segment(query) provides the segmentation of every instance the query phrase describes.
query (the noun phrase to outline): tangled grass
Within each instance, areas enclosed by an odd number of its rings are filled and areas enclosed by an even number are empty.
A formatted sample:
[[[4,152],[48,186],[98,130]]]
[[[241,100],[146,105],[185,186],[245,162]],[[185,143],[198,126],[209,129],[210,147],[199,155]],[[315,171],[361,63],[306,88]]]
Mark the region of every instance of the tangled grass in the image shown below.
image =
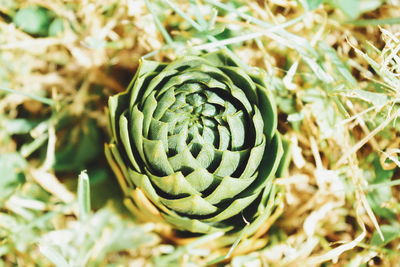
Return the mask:
[[[341,1],[319,0],[226,1],[210,0],[81,0],[0,0],[0,266],[202,266],[229,252],[206,249],[215,236],[205,236],[188,245],[176,246],[165,243],[159,236],[160,226],[156,224],[138,224],[123,207],[119,188],[104,159],[103,145],[108,139],[105,107],[108,96],[124,90],[130,80],[141,57],[167,61],[194,50],[211,51],[225,46],[248,64],[265,69],[279,108],[279,129],[292,143],[292,161],[288,175],[275,180],[281,189],[280,217],[274,225],[266,225],[268,245],[261,250],[239,256],[234,250],[226,263],[232,266],[300,266],[354,266],[396,266],[400,259],[400,120],[400,17],[400,2],[396,0],[357,0]],[[249,252],[245,242],[236,249]]]

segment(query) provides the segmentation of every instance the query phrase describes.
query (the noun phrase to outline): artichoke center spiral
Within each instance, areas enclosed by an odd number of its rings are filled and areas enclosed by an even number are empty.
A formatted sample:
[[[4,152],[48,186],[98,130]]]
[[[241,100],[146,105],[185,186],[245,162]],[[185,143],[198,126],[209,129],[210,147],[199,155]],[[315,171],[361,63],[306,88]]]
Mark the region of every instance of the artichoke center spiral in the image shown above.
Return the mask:
[[[266,217],[264,212],[272,186],[272,181],[282,156],[282,146],[280,138],[276,131],[277,123],[276,108],[271,95],[260,73],[254,73],[241,68],[234,60],[221,51],[197,56],[186,56],[168,64],[144,60],[127,91],[121,94],[111,97],[109,101],[111,130],[114,138],[112,143],[107,148],[108,158],[118,173],[125,177],[120,181],[123,188],[129,187],[135,191],[126,190],[139,212],[142,199],[136,193],[141,192],[156,207],[163,219],[179,229],[199,233],[209,233],[215,231],[235,231],[243,228],[242,211],[248,220],[253,220],[254,230]]]
[[[201,167],[205,168],[210,172],[214,172],[220,165],[224,151],[241,151],[251,148],[255,143],[251,138],[251,131],[247,128],[255,126],[249,125],[249,121],[244,105],[219,88],[212,88],[200,83],[192,82],[187,82],[172,87],[154,94],[150,94],[144,102],[142,109],[150,109],[149,105],[157,102],[157,106],[151,119],[149,133],[146,137],[152,140],[158,140],[162,142],[166,153],[169,158],[173,157],[187,149],[193,158],[199,162]],[[247,159],[243,155],[238,168],[220,172],[218,176],[228,176],[239,177]],[[181,171],[185,176],[196,169],[196,164],[184,165],[172,169],[174,172]],[[160,175],[168,175],[164,170],[160,170],[156,164],[150,164]],[[200,154],[204,146],[212,150],[211,155]],[[247,154],[247,150],[241,154]],[[259,127],[263,127],[262,123]]]

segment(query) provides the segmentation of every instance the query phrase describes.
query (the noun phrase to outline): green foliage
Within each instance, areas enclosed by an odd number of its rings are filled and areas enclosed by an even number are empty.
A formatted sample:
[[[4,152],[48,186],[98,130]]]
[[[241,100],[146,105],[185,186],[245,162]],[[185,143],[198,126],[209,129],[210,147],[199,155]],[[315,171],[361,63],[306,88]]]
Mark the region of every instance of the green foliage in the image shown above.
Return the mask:
[[[347,18],[352,20],[356,19],[361,15],[366,12],[371,11],[377,8],[383,4],[384,0],[300,0],[300,1],[306,9],[311,11],[319,7],[321,4],[325,3],[341,11]],[[367,21],[359,23],[358,22],[354,23],[360,25],[374,24],[373,20],[369,23]],[[382,23],[386,23],[383,20]]]
[[[333,6],[334,7],[340,9],[345,15],[351,19],[353,19],[357,18],[360,14],[360,2],[363,0],[327,0],[326,2]]]
[[[13,20],[16,26],[20,28],[24,31],[28,33],[36,35],[45,36],[48,34],[48,28],[50,24],[51,20],[53,16],[49,10],[39,6],[28,6],[28,7],[20,9],[14,16]]]
[[[15,2],[17,1],[11,0],[0,0],[0,6],[4,8],[2,9],[8,10],[15,9],[17,6],[19,4]]]
[[[35,250],[34,246],[38,240],[42,232],[48,231],[52,228],[50,220],[54,218],[56,215],[61,213],[61,210],[57,209],[47,213],[42,214],[41,212],[46,206],[45,202],[39,199],[27,189],[31,186],[25,182],[24,187],[28,193],[24,194],[20,191],[8,198],[7,205],[9,211],[8,213],[0,212],[0,238],[2,241],[0,245],[0,255],[3,256],[8,254],[21,253],[31,253]],[[39,189],[40,195],[43,197],[44,192]]]
[[[348,23],[353,25],[362,27],[363,26],[374,26],[387,25],[400,24],[400,18],[398,17],[394,18],[376,19],[360,19],[352,21],[349,21]]]
[[[305,90],[302,99],[305,103],[309,103],[311,106],[311,113],[315,116],[320,130],[321,138],[330,138],[340,133],[343,129],[343,128],[339,126],[342,119],[340,115],[337,111],[336,105],[330,100],[328,95],[322,91],[314,88],[309,89]]]
[[[38,123],[35,121],[22,118],[12,119],[2,118],[0,121],[1,125],[9,135],[20,134],[28,134]]]
[[[168,61],[186,52],[194,53],[215,51],[224,47],[231,58],[239,57],[267,70],[266,82],[278,106],[280,131],[298,140],[298,156],[305,159],[305,166],[294,164],[295,176],[276,180],[288,190],[279,192],[285,199],[284,214],[261,239],[265,242],[261,251],[233,258],[231,266],[258,265],[290,265],[338,252],[335,248],[360,233],[359,220],[365,220],[368,224],[366,237],[356,248],[333,258],[339,265],[366,266],[377,260],[391,267],[398,263],[399,226],[397,221],[400,213],[398,169],[384,171],[378,161],[387,148],[399,138],[400,120],[395,118],[352,155],[356,162],[335,165],[339,157],[367,134],[383,124],[399,107],[399,88],[396,32],[388,35],[400,18],[387,18],[385,14],[393,14],[393,7],[381,0],[313,0],[283,1],[155,0],[147,1],[147,7],[139,1],[108,1],[105,5],[95,1],[44,1],[0,0],[0,266],[120,266],[153,264],[159,266],[203,265],[213,259],[224,259],[228,253],[215,255],[216,251],[208,248],[222,233],[206,235],[186,245],[159,244],[158,224],[137,225],[122,207],[122,194],[103,157],[103,144],[108,140],[105,136],[105,118],[102,114],[108,95],[121,90],[119,77],[129,67],[129,76],[139,57]],[[68,203],[63,202],[51,182],[32,175],[32,171],[43,167],[61,186],[77,192],[78,199]],[[356,207],[364,206],[355,197],[356,193],[365,194],[385,238],[381,240],[378,232],[370,227],[370,219]],[[325,203],[336,205],[316,226],[314,236],[305,236],[302,229]],[[318,156],[330,173],[340,172],[340,179],[325,183],[322,177],[313,177]],[[362,170],[359,185],[355,183],[351,167]],[[242,237],[245,249],[252,247],[246,236]],[[314,140],[319,151],[311,151],[309,142]],[[65,27],[71,28],[68,41],[63,34]],[[79,179],[75,178],[82,169],[89,170]],[[342,180],[345,188],[333,189]],[[241,64],[241,69],[248,71],[248,64]],[[235,249],[235,253],[244,248],[241,243]],[[322,266],[331,265],[327,257]],[[159,32],[153,31],[153,20]],[[377,12],[370,12],[383,4]],[[380,51],[382,43],[388,44]],[[383,25],[380,32],[376,25]],[[32,35],[21,34],[20,30]]]
[[[84,171],[79,175],[78,182],[78,188],[77,192],[78,196],[79,212],[79,216],[80,220],[84,221],[89,217],[91,209],[90,188],[89,181],[89,177],[85,171]]]
[[[0,168],[1,172],[0,187],[1,188],[0,193],[0,206],[5,199],[17,190],[18,186],[22,185],[25,181],[24,172],[27,165],[26,160],[17,153],[11,153],[6,153],[0,154]]]
[[[64,27],[63,24],[63,20],[59,18],[55,18],[54,13],[44,7],[32,5],[32,6],[25,7],[18,10],[13,18],[13,21],[16,26],[22,30],[30,34],[40,36],[55,36],[63,31]]]
[[[382,5],[383,0],[325,0],[325,2],[334,7],[340,10],[350,19],[355,19],[365,12],[371,11],[377,8]]]
[[[400,238],[400,225],[398,222],[394,222],[391,226],[386,224],[381,226],[381,228],[384,238],[384,240],[382,240],[376,231],[374,233],[371,239],[371,244],[377,246],[384,246],[394,240],[398,238]]]
[[[80,220],[70,224],[65,229],[53,230],[48,232],[41,237],[39,241],[39,247],[42,254],[57,266],[97,266],[104,263],[107,256],[112,253],[127,250],[133,250],[155,244],[158,240],[157,236],[148,232],[145,228],[136,225],[116,214],[111,207],[104,208],[91,215],[90,206],[89,176],[83,171],[79,177],[78,196],[79,214]]]
[[[79,122],[79,127],[71,127],[71,122],[66,122],[66,125],[61,127],[66,133],[64,138],[59,142],[64,145],[56,151],[56,159],[54,169],[58,171],[74,171],[88,168],[90,164],[100,156],[102,152],[100,131],[94,120],[89,120],[85,119]]]
[[[60,18],[55,18],[50,24],[49,26],[48,33],[49,36],[56,36],[60,34],[64,31],[64,20]]]
[[[383,206],[386,203],[391,200],[393,196],[392,193],[392,189],[390,185],[384,185],[384,183],[390,182],[394,174],[394,170],[384,170],[380,164],[378,157],[373,157],[372,164],[373,168],[372,176],[370,180],[370,184],[383,184],[378,187],[370,191],[367,195],[368,202],[370,203],[371,207],[376,214],[386,219],[395,220],[396,216],[394,212],[390,209]]]
[[[315,9],[319,7],[320,3],[321,5],[324,0],[307,0],[305,1],[307,5],[306,5],[308,10],[310,10],[310,11]]]
[[[326,61],[324,61],[325,69],[331,68],[332,70],[334,76],[335,74],[336,82],[343,82],[347,85],[346,89],[350,89],[356,86],[357,82],[349,70],[349,66],[345,62],[345,61],[340,58],[335,50],[324,42],[318,42],[318,46],[321,55],[324,55]],[[329,88],[332,89],[334,88]]]

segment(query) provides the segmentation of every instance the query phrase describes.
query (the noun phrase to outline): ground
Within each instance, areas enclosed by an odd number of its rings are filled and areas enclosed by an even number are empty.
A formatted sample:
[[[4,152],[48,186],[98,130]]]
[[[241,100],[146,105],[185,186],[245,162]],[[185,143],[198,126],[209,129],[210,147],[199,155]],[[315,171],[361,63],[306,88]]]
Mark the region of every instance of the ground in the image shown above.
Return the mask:
[[[140,223],[123,207],[122,194],[104,156],[104,143],[109,140],[106,106],[108,97],[124,90],[133,76],[141,58],[168,62],[184,54],[228,48],[249,65],[265,70],[279,110],[279,132],[292,143],[291,152],[292,160],[287,174],[274,182],[279,186],[277,218],[265,236],[268,244],[263,249],[240,255],[241,246],[223,264],[234,266],[300,266],[364,266],[396,266],[400,259],[400,147],[400,16],[400,2],[396,0],[357,0],[341,1],[319,0],[226,1],[210,0],[81,0],[0,0],[0,266],[199,266],[211,262],[226,251],[208,251],[207,244],[214,236],[205,236],[193,243],[177,246],[167,242],[159,235],[161,226],[154,223]]]

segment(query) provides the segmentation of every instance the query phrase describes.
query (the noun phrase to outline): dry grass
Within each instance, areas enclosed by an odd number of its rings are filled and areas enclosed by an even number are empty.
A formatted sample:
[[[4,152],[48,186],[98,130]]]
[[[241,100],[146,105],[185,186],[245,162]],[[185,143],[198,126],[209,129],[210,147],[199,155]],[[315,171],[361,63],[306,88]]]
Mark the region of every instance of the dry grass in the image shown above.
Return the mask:
[[[315,1],[232,1],[230,6],[215,0],[173,1],[110,0],[92,1],[43,0],[7,1],[7,5],[0,0],[0,157],[0,175],[6,180],[0,200],[0,266],[51,266],[50,262],[66,266],[148,266],[201,265],[216,257],[205,246],[207,239],[192,245],[176,247],[163,243],[157,236],[159,226],[151,224],[138,225],[119,207],[120,199],[116,183],[104,160],[102,145],[107,139],[107,121],[104,111],[107,97],[125,89],[132,76],[139,60],[143,56],[157,60],[172,60],[184,52],[201,49],[210,50],[226,45],[247,63],[266,70],[280,110],[280,130],[292,143],[292,161],[288,175],[275,180],[282,189],[284,201],[283,214],[269,231],[267,247],[254,253],[233,258],[231,266],[299,266],[300,261],[305,266],[396,266],[400,258],[400,191],[399,182],[400,108],[400,20],[381,25],[383,19],[399,16],[399,1],[389,1],[352,18],[344,14],[340,8],[324,4],[308,12],[301,4]],[[12,19],[18,9],[36,4],[50,10],[63,21],[64,30],[54,37],[32,35],[15,26]],[[75,197],[76,176],[86,168],[92,183],[92,201],[95,211],[85,223],[79,220],[79,206]],[[388,242],[381,242],[379,236],[385,237]],[[73,159],[78,154],[79,162]]]

